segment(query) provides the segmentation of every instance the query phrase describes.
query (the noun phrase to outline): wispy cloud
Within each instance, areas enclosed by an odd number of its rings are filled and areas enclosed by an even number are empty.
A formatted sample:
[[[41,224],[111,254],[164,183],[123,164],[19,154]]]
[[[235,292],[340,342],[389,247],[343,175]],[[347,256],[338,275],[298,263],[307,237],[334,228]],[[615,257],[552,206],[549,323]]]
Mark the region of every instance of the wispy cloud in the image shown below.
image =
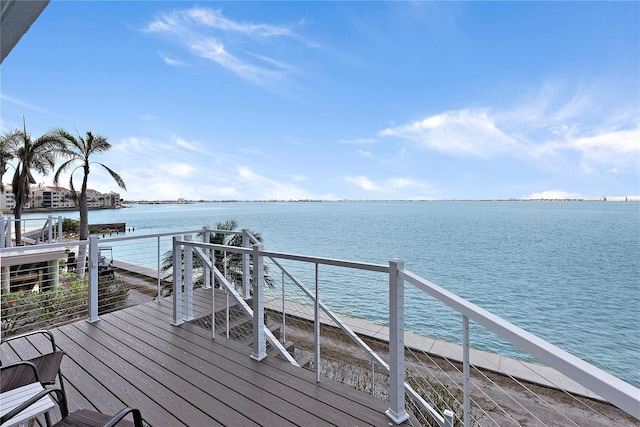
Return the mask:
[[[507,109],[489,108],[471,108],[449,111],[427,117],[421,120],[381,130],[379,136],[410,142],[414,146],[455,156],[487,158],[503,155],[532,160],[548,164],[551,158],[571,153],[577,154],[584,172],[603,172],[612,170],[638,174],[640,170],[640,119],[637,106],[628,106],[622,110],[614,105],[602,106],[597,93],[580,88],[572,94],[566,94],[566,90],[554,85],[544,85],[538,94],[519,106]]]
[[[368,138],[360,138],[358,139],[342,139],[338,141],[339,143],[344,144],[353,144],[357,145],[364,144],[373,144],[377,142],[377,140],[376,139]]]
[[[560,190],[550,190],[541,192],[537,193],[534,193],[523,199],[532,199],[539,200],[541,199],[550,200],[580,199],[584,197],[577,193],[573,193]]]
[[[344,181],[368,192],[377,193],[382,196],[387,197],[391,197],[395,194],[396,196],[401,191],[409,191],[415,193],[415,197],[425,195],[432,192],[432,186],[425,181],[402,177],[395,177],[377,182],[364,175],[358,176],[348,176],[344,178]],[[402,196],[405,197],[405,192]]]
[[[375,157],[370,151],[364,150],[357,150],[357,153],[362,156],[365,157],[374,159]]]
[[[266,41],[284,37],[293,38],[297,36],[291,27],[262,23],[240,22],[224,17],[222,11],[199,7],[183,10],[176,10],[159,16],[145,28],[145,32],[162,36],[171,37],[171,40],[180,44],[192,54],[210,60],[231,71],[240,77],[259,86],[266,85],[282,79],[296,68],[286,62],[263,53]],[[163,56],[165,63],[174,66],[180,63]]]
[[[308,193],[297,186],[291,183],[280,182],[270,178],[265,177],[255,172],[250,167],[242,166],[237,168],[238,176],[240,180],[254,189],[253,193],[258,195],[257,199],[288,200],[299,200],[313,198]]]
[[[59,117],[61,116],[51,111],[32,104],[21,99],[15,98],[7,95],[3,93],[0,93],[0,101],[11,103],[28,110],[44,114],[50,116],[55,117]]]
[[[498,128],[493,117],[486,110],[475,110],[466,109],[447,112],[429,117],[423,120],[380,131],[380,137],[394,137],[412,141],[423,147],[455,155],[464,155],[482,157],[489,157],[501,152],[519,150],[519,144],[514,138],[508,135]]]
[[[186,63],[182,61],[173,59],[168,56],[161,54],[160,55],[161,57],[165,63],[167,65],[175,67],[185,67]]]
[[[150,114],[144,114],[138,117],[144,121],[154,121],[158,119],[154,116]]]
[[[632,129],[609,131],[602,131],[590,136],[581,137],[571,141],[567,145],[568,148],[572,148],[580,152],[582,155],[581,165],[586,172],[590,172],[596,168],[600,170],[607,169],[616,173],[640,173],[640,126]]]

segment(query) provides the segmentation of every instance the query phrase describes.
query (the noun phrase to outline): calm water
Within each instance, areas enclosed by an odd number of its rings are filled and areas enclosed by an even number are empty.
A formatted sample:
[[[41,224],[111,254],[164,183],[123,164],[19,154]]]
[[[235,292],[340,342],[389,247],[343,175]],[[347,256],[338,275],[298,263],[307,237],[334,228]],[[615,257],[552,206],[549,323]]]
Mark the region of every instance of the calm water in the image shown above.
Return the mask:
[[[321,203],[215,203],[184,205],[135,205],[130,209],[90,211],[90,223],[124,222],[139,234],[199,228],[235,218],[241,227],[262,233],[266,249],[270,250],[386,264],[391,257],[401,257],[408,269],[635,385],[640,385],[640,204],[604,202],[325,202]],[[420,332],[460,342],[460,319],[422,299],[408,298],[407,323]],[[374,289],[354,295],[325,295],[326,302],[337,311],[346,304],[344,311],[374,320],[381,320],[375,306],[379,301]],[[517,351],[494,339],[472,331],[472,345],[501,353],[518,355]],[[77,218],[78,214],[74,212],[62,215]]]

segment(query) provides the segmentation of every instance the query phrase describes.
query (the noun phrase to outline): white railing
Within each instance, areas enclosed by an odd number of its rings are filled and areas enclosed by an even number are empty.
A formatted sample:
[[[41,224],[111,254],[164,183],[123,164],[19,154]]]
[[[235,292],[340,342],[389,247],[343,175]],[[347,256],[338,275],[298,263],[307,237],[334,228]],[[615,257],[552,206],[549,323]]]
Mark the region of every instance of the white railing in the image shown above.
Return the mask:
[[[640,417],[640,391],[635,387],[593,366],[549,343],[509,323],[504,320],[404,269],[402,262],[393,259],[388,266],[265,251],[259,246],[254,246],[252,258],[254,263],[261,263],[262,258],[268,259],[284,273],[303,293],[313,305],[313,317],[315,349],[314,357],[318,382],[321,362],[320,353],[320,315],[321,311],[340,327],[370,357],[371,361],[389,372],[389,395],[390,407],[387,413],[390,419],[397,423],[404,421],[408,416],[405,407],[405,393],[421,407],[428,412],[439,426],[453,425],[453,413],[445,409],[440,414],[404,380],[405,373],[404,340],[405,334],[403,322],[405,305],[404,300],[405,281],[420,291],[429,295],[456,312],[462,317],[461,328],[463,342],[458,359],[463,365],[463,392],[462,415],[458,414],[466,427],[472,424],[470,374],[472,367],[470,360],[469,321],[473,321],[487,330],[498,335],[521,350],[526,352],[585,388],[589,396],[604,399],[635,417]],[[388,276],[389,288],[389,353],[390,361],[389,366],[321,301],[318,269],[320,265],[380,273]],[[284,260],[310,265],[313,292],[309,290],[280,263]],[[249,254],[248,250],[244,249],[182,241],[179,246]],[[254,294],[263,288],[264,284],[259,281],[251,287]],[[254,333],[263,330],[263,326],[254,328]],[[264,355],[264,349],[253,349]],[[255,342],[264,345],[257,337]],[[259,315],[254,321],[263,318]],[[259,279],[254,275],[254,282]],[[283,304],[283,318],[285,309]]]
[[[534,370],[544,385],[563,389],[567,383],[554,382],[558,372],[585,388],[580,394],[609,402],[634,417],[640,419],[640,390],[519,328],[467,301],[404,269],[402,261],[392,260],[388,265],[372,264],[267,251],[260,245],[248,246],[253,242],[247,232],[236,232],[206,229],[102,239],[93,236],[86,242],[67,242],[19,248],[25,253],[46,248],[53,250],[88,245],[88,322],[98,321],[98,296],[99,252],[108,246],[114,250],[115,265],[122,261],[131,272],[136,267],[146,269],[139,274],[153,277],[159,297],[168,278],[162,272],[162,257],[172,251],[174,269],[171,276],[174,302],[174,323],[179,324],[193,317],[192,302],[193,258],[206,268],[204,287],[221,287],[254,320],[252,358],[260,360],[265,357],[267,340],[282,352],[287,338],[295,335],[297,325],[311,325],[311,363],[316,372],[316,380],[321,381],[321,371],[334,368],[337,363],[325,351],[328,327],[335,329],[352,342],[370,363],[371,369],[353,371],[370,382],[362,388],[389,401],[388,417],[395,422],[402,422],[411,412],[424,411],[430,420],[441,426],[462,422],[466,426],[475,425],[473,410],[483,411],[481,417],[491,417],[474,396],[474,390],[480,389],[489,371],[510,375],[527,393],[531,393],[531,379],[486,363],[493,356],[473,349],[471,339],[478,327],[496,334],[547,366],[517,361],[519,369]],[[407,331],[403,324],[404,312],[415,299],[430,298],[454,311],[460,319],[461,345],[439,342],[430,346],[423,345],[430,338]],[[429,373],[423,358],[461,365],[459,374],[454,381],[461,389],[461,405],[452,412],[434,403],[419,377],[440,376],[439,372]],[[384,301],[388,312],[380,313],[373,322],[362,322],[341,304],[339,293],[348,291],[362,297],[373,295]],[[216,252],[223,253],[225,261],[230,253],[242,256],[242,276],[239,281],[229,280],[225,265],[219,272],[214,262]],[[243,247],[210,244],[189,240],[189,235],[200,234],[205,242],[213,233],[243,234]],[[264,327],[264,316],[281,316],[282,331],[279,341]],[[560,425],[581,425],[559,413]],[[0,249],[0,263],[3,256],[17,248]],[[265,286],[267,271],[260,266],[265,263],[272,286]],[[527,408],[533,419],[537,419],[536,408]],[[244,301],[253,295],[252,308]],[[377,348],[388,341],[388,351]],[[406,396],[413,402],[408,410]],[[493,401],[488,391],[483,398]],[[445,346],[444,350],[433,350],[438,346]],[[278,287],[278,275],[282,285]]]
[[[17,219],[0,215],[0,248],[19,246],[22,244],[35,244],[61,242],[63,234],[62,227],[63,220],[61,216],[55,217],[51,215],[43,218],[25,218]],[[15,227],[11,224],[19,224],[22,238],[22,243],[15,243]]]

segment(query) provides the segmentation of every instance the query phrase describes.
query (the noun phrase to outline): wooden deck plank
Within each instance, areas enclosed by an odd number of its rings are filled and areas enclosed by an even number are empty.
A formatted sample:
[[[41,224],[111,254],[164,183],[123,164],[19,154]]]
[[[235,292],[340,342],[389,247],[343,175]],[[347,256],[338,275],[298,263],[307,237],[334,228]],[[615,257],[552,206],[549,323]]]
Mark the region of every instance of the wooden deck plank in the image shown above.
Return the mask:
[[[261,384],[257,382],[256,378],[251,376],[244,365],[235,362],[238,357],[238,352],[230,351],[225,354],[219,352],[211,359],[211,351],[206,347],[212,347],[217,345],[208,338],[204,347],[190,341],[182,339],[178,336],[172,337],[168,336],[153,344],[156,351],[170,354],[180,352],[181,360],[197,367],[202,377],[201,381],[206,378],[218,382],[226,382],[228,386],[239,392],[247,398],[253,399],[255,403],[248,407],[240,401],[240,410],[244,405],[244,410],[248,411],[248,416],[253,415],[256,421],[263,425],[308,425],[320,422],[322,419],[310,413],[303,413],[290,402],[285,399],[283,393],[287,390],[277,390],[273,388],[279,384]],[[120,313],[118,317],[125,321],[131,321],[139,325],[139,319],[127,313]],[[233,404],[236,396],[224,393],[225,400],[231,399],[229,405]],[[136,338],[147,341],[143,331]],[[252,360],[245,354],[240,356],[254,363],[259,363]],[[145,329],[153,329],[154,325],[145,325]],[[201,357],[210,358],[210,362]],[[256,409],[252,414],[252,407]],[[172,344],[167,344],[169,339]]]
[[[181,393],[189,394],[187,390],[177,384],[171,384],[163,383],[158,377],[161,369],[155,369],[151,364],[139,365],[141,361],[136,353],[117,345],[115,341],[101,331],[99,324],[78,323],[74,337],[82,337],[85,348],[89,347],[91,352],[100,356],[107,366],[121,376],[122,389],[127,389],[131,395],[131,387],[127,386],[124,381],[137,389],[135,394],[143,395],[171,413],[180,420],[189,419],[196,425],[215,425],[214,421],[198,407],[191,404],[192,395],[182,396]],[[243,417],[233,416],[232,420],[243,421]],[[128,402],[126,406],[135,406]]]
[[[101,320],[92,324],[82,321],[53,330],[58,346],[67,353],[62,366],[71,409],[90,408],[112,415],[124,406],[138,407],[142,412],[145,422],[153,426],[171,425],[212,426],[220,425],[237,426],[389,426],[391,421],[383,414],[389,404],[341,384],[326,379],[316,385],[314,372],[295,367],[271,354],[261,362],[250,359],[251,348],[243,344],[217,336],[213,341],[211,332],[189,323],[172,327],[172,297],[155,301],[100,316]],[[193,295],[195,317],[211,314],[211,290],[196,290]],[[16,344],[15,349],[2,350],[2,357],[16,357],[44,351],[44,344],[33,341]],[[216,307],[222,309],[226,304],[225,294],[216,289]]]
[[[146,408],[143,418],[152,425],[159,425],[168,424],[177,426],[182,424],[178,418],[174,417],[172,413],[158,405],[146,395],[130,384],[116,372],[112,370],[102,362],[103,355],[100,349],[81,339],[81,345],[71,338],[75,334],[73,325],[69,325],[58,331],[56,338],[60,347],[67,352],[67,357],[77,363],[78,371],[72,373],[78,378],[69,377],[69,381],[73,383],[78,389],[83,391],[83,395],[97,406],[102,413],[114,414],[125,406],[141,408]],[[103,407],[106,403],[110,404],[108,409]],[[65,378],[70,372],[65,369]],[[96,356],[90,352],[95,351]],[[105,404],[101,403],[104,399]]]
[[[344,406],[356,405],[362,405],[371,410],[383,413],[388,407],[388,403],[372,398],[366,394],[358,391],[347,385],[330,381],[321,381],[319,385],[321,388],[330,383],[331,396],[335,396],[335,388],[341,388],[340,401],[336,403],[335,401],[329,402],[332,405],[344,403],[344,398],[352,402]],[[268,364],[283,370],[297,378],[309,381],[309,377],[314,377],[312,381],[315,388],[315,375],[311,371],[297,368],[276,358],[269,357],[261,363]],[[164,315],[170,314],[171,307],[165,301],[155,306],[153,311],[149,306],[140,306],[139,309],[149,316],[154,316],[161,320]],[[205,330],[191,325],[183,324],[182,328],[189,329],[199,334]],[[240,347],[240,351],[249,348],[247,347]],[[207,337],[210,337],[210,332],[205,332]],[[250,350],[244,350],[249,355]],[[198,290],[194,296],[198,295]],[[371,422],[375,420],[368,420]]]
[[[164,352],[157,348],[150,345],[143,340],[152,331],[146,326],[144,331],[139,329],[140,325],[131,324],[115,316],[110,316],[101,321],[101,330],[118,336],[122,341],[122,345],[133,345],[140,357],[126,359],[131,363],[142,369],[177,392],[181,389],[191,396],[190,400],[192,404],[205,410],[212,417],[216,417],[222,424],[235,425],[241,424],[246,425],[250,424],[249,419],[224,419],[225,414],[231,414],[235,411],[243,413],[249,418],[251,413],[260,413],[259,422],[254,417],[253,421],[259,424],[264,422],[270,425],[288,425],[286,420],[274,413],[266,413],[263,408],[238,391],[250,393],[251,387],[243,387],[226,376],[217,380],[206,374],[208,370],[218,371],[216,366],[203,359],[190,358],[187,351],[174,345],[170,346],[171,353]],[[154,364],[162,369],[153,368],[150,363]],[[123,330],[127,331],[126,336],[121,335]],[[113,343],[116,347],[120,347],[117,343]],[[121,350],[127,352],[126,347]],[[146,361],[141,358],[145,357]]]
[[[345,423],[376,425],[389,420],[383,415],[388,406],[385,402],[358,392],[347,386],[326,380],[319,385],[315,384],[315,374],[310,371],[294,367],[287,362],[271,356],[259,363],[248,363],[253,361],[247,356],[252,352],[248,347],[233,341],[215,338],[218,345],[211,350],[218,356],[224,356],[221,352],[224,347],[231,348],[237,352],[236,361],[254,372],[247,376],[248,380],[257,374],[260,381],[271,380],[278,382],[277,386],[271,383],[263,386],[267,389],[279,386],[279,393],[286,393],[288,399],[304,405],[306,401],[315,402],[310,406],[305,406],[305,411],[321,413],[325,420],[331,423]],[[184,324],[173,332],[196,344],[200,343],[204,340],[210,341],[208,334],[205,330],[189,324]],[[129,312],[134,316],[138,313],[143,313],[140,318],[156,317],[157,321],[162,321],[157,309],[152,310],[148,307],[140,306],[136,312]],[[366,402],[373,406],[360,407],[361,403],[348,398],[352,394],[363,395]],[[334,388],[324,388],[328,383],[341,389],[343,394],[337,394]],[[264,361],[270,359],[271,368],[264,368]],[[301,376],[294,376],[290,375],[291,369]],[[257,380],[253,380],[254,385],[260,385]],[[244,371],[237,375],[247,375]]]

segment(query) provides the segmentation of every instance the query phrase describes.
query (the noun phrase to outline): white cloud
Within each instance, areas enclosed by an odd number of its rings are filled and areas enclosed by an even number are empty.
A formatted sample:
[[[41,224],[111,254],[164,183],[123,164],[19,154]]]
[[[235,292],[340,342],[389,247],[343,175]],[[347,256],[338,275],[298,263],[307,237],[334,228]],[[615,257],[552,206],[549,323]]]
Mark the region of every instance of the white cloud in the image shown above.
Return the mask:
[[[144,121],[154,121],[158,119],[154,116],[150,114],[144,114],[139,117],[139,118]]]
[[[374,191],[378,192],[383,190],[367,177],[363,176],[351,177],[349,176],[344,179],[349,183],[354,184],[360,188],[366,191]]]
[[[182,178],[194,176],[198,170],[197,168],[185,163],[175,162],[159,165],[169,175],[174,177],[178,177]]]
[[[375,158],[375,157],[371,152],[364,150],[357,150],[357,153],[364,157],[371,158]]]
[[[431,192],[431,185],[424,181],[409,178],[399,177],[390,178],[380,182],[376,182],[364,175],[358,176],[348,176],[343,179],[347,182],[354,185],[365,191],[370,192],[378,193],[392,197],[399,194],[398,192],[402,190],[407,190],[414,193],[408,198],[415,198],[419,196],[423,196]]]
[[[582,159],[581,163],[585,170],[592,170],[596,168],[600,170],[612,170],[618,173],[627,172],[636,173],[640,173],[640,126],[634,129],[620,130],[608,132],[604,132],[591,136],[587,136],[571,141],[567,146],[578,150],[582,155]]]
[[[376,139],[368,138],[360,138],[358,139],[342,139],[338,141],[339,143],[344,144],[373,144],[377,142]]]
[[[257,195],[254,199],[269,200],[293,200],[314,199],[310,194],[291,183],[283,183],[260,175],[254,172],[249,167],[243,166],[237,168],[238,178],[245,184],[252,189],[252,193]]]
[[[194,7],[186,11],[186,15],[193,19],[193,21],[208,27],[215,28],[228,32],[234,32],[261,37],[286,36],[294,35],[290,28],[282,26],[278,26],[266,24],[255,24],[243,22],[236,22],[226,18],[222,14],[221,10],[214,10],[198,7]]]
[[[211,60],[246,80],[261,86],[271,84],[282,79],[295,69],[291,65],[262,53],[254,53],[264,47],[262,43],[265,39],[281,37],[294,38],[296,35],[290,27],[260,23],[238,22],[224,17],[221,11],[198,7],[183,10],[177,10],[161,15],[145,27],[145,32],[170,37],[171,41],[178,43],[194,55]],[[163,56],[165,63],[175,66],[182,65],[182,62]],[[225,37],[232,33],[234,37]],[[247,45],[252,49],[247,49]]]
[[[542,199],[551,200],[578,199],[583,199],[584,197],[578,193],[574,193],[568,192],[561,190],[550,190],[532,194],[527,197],[524,197],[524,199],[529,199],[538,200]]]
[[[464,109],[464,110],[451,111],[429,117],[425,119],[397,127],[389,128],[380,131],[380,137],[394,137],[411,141],[422,147],[456,155],[461,155],[483,157],[490,157],[501,152],[507,152],[520,151],[522,148],[514,138],[506,134],[496,126],[495,120],[487,111],[479,110]]]
[[[636,105],[602,100],[608,96],[580,87],[571,94],[560,84],[547,84],[542,87],[537,95],[529,97],[522,105],[503,109],[471,108],[449,111],[427,117],[421,120],[381,130],[378,134],[383,137],[393,137],[424,149],[437,151],[453,156],[465,156],[488,158],[504,155],[538,162],[546,168],[553,167],[562,169],[577,158],[583,172],[602,173],[614,169],[621,173],[640,173],[640,114]]]
[[[187,64],[182,61],[176,60],[171,58],[167,56],[161,55],[162,58],[165,63],[166,64],[170,66],[179,67],[185,67],[186,65]]]

